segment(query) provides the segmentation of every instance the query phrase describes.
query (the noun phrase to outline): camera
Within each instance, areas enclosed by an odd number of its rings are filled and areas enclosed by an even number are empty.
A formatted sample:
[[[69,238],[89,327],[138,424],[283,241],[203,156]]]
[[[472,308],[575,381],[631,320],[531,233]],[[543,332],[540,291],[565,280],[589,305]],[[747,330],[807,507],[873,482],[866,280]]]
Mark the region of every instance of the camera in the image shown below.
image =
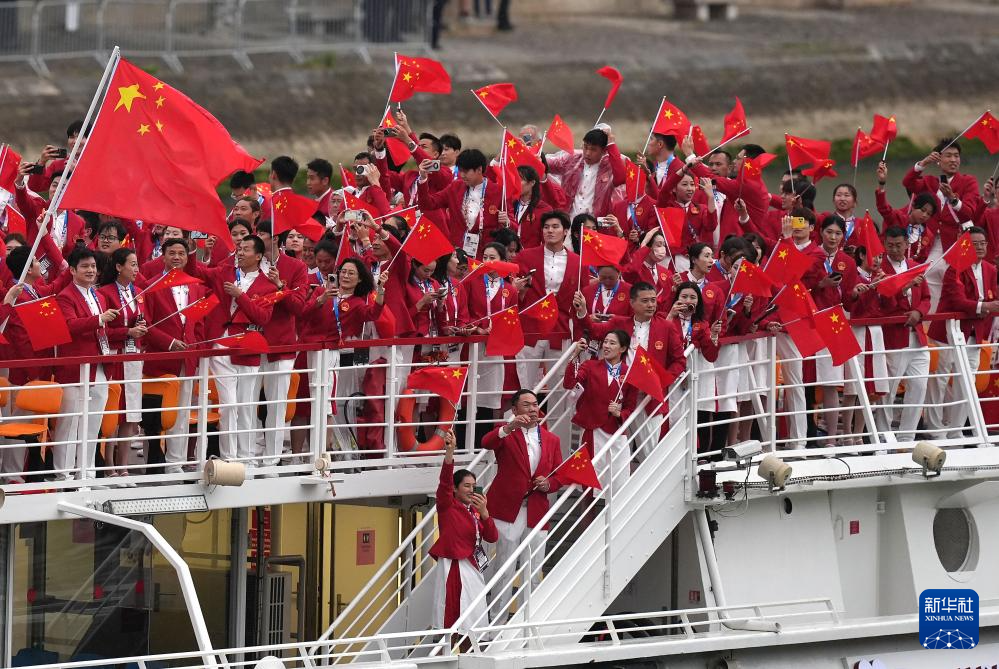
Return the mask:
[[[436,172],[440,171],[441,164],[439,160],[432,160],[426,171],[431,172]]]
[[[54,158],[63,158],[63,159],[68,157],[68,150],[65,148],[58,148],[53,152]]]
[[[356,176],[364,176],[366,171],[366,165],[356,165],[354,168],[354,172]]]
[[[28,171],[28,174],[39,175],[43,174],[45,169],[44,165],[37,163],[33,163]]]

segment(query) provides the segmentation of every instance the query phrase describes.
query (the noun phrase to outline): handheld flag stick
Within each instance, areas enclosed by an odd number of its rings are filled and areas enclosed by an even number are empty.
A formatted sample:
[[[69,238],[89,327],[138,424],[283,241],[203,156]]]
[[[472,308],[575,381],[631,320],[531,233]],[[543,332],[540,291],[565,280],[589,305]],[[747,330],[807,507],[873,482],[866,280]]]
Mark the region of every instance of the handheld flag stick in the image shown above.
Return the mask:
[[[506,131],[506,128],[503,124],[493,112],[488,108],[480,97],[476,93],[474,89],[469,89],[469,93],[470,91],[478,102],[479,101],[489,114],[496,122],[499,125]]]
[[[199,303],[207,299],[212,296],[212,292],[192,302],[186,307],[179,309],[167,316],[146,327],[150,328],[154,327],[164,322]]]
[[[860,142],[858,141],[855,143],[857,144],[854,155],[853,160],[854,173],[853,178],[853,182],[854,188],[856,185],[857,178],[858,172],[859,162]],[[858,127],[858,132],[862,130]],[[886,147],[885,153],[887,153],[887,145]]]
[[[959,140],[963,135],[980,121],[984,117],[984,113],[978,117],[966,128],[961,132],[956,135],[947,145],[940,149],[940,154],[947,149]],[[987,109],[985,113],[991,113],[991,109]]]
[[[655,120],[653,123],[648,134],[647,138],[641,153],[646,153],[647,148],[651,141],[652,136],[655,125]],[[666,96],[663,96],[660,106],[657,111],[655,119],[658,120],[660,114],[663,106],[666,100]]]

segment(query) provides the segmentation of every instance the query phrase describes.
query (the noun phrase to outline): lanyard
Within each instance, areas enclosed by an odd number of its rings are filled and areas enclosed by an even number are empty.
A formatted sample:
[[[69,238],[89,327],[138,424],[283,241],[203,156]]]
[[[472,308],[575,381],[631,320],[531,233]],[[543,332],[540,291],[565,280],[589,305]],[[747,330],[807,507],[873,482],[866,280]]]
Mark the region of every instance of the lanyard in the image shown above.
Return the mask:
[[[25,283],[23,284],[24,290],[28,292],[29,295],[38,300],[39,295],[35,289],[30,285]]]
[[[492,298],[489,294],[489,287],[490,281],[488,276],[483,276],[483,280],[485,289],[487,313],[490,318],[493,312],[491,308]],[[505,282],[503,278],[499,278],[500,283],[497,292],[501,298],[501,306],[500,313],[505,309],[505,297],[503,294],[504,282]]]
[[[453,309],[454,319],[457,323],[458,310],[457,293],[449,276],[446,280],[447,295],[450,299],[450,300]],[[445,309],[445,318],[451,319],[447,309]]]
[[[834,254],[830,256],[827,255],[824,263],[827,271],[830,275],[833,271],[833,267],[832,263],[836,256]]]
[[[153,242],[153,247],[151,255],[152,258],[160,257],[161,253],[161,242],[160,238],[155,238]]]
[[[715,268],[720,272],[723,277],[728,277],[728,272],[724,270],[723,266],[721,265],[719,260],[715,260],[714,263]]]
[[[692,331],[693,321],[692,319],[686,320],[686,326],[683,325],[684,319],[681,318],[681,329],[683,330],[685,326],[684,339],[685,343],[689,343],[692,338]]]
[[[235,276],[237,285],[238,284],[240,283],[243,277],[243,275],[240,268],[237,267],[235,270]]]
[[[471,188],[467,188],[463,197],[462,212],[465,219],[467,228],[470,232],[477,227],[480,227],[486,205],[485,201],[486,191],[488,180],[484,178],[481,187],[479,211],[475,220],[470,224],[467,219],[469,197],[472,190]]]
[[[124,316],[124,320],[127,325],[128,319],[128,313],[131,311],[138,313],[139,310],[137,300],[130,299],[135,295],[134,288],[134,284],[130,283],[123,289],[120,283],[114,282],[118,291],[123,311],[125,312]],[[130,303],[131,307],[128,306]]]
[[[607,313],[620,287],[620,278],[613,288],[610,297],[602,309],[601,313]],[[595,294],[591,311],[596,312],[598,303],[603,293],[603,289],[598,289]]]
[[[340,312],[340,299],[342,299],[338,296],[333,299],[332,308],[337,328],[338,335],[342,340],[342,328]]]
[[[636,212],[635,214],[637,205],[634,203],[628,204],[628,217],[631,221],[634,229],[640,229],[637,219]]]

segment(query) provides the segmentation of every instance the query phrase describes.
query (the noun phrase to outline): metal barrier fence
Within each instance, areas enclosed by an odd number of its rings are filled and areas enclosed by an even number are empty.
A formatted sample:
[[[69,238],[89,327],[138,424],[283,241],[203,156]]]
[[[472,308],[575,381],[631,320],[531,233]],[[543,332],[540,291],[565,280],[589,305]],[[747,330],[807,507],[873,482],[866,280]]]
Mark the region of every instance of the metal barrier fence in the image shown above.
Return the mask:
[[[115,44],[128,56],[159,58],[175,72],[183,71],[182,58],[230,56],[248,71],[253,68],[252,54],[287,54],[300,63],[308,52],[354,51],[370,63],[369,48],[426,47],[429,39],[429,0],[16,0],[0,3],[0,62],[26,62],[41,76],[49,75],[48,60],[92,58],[103,65]]]

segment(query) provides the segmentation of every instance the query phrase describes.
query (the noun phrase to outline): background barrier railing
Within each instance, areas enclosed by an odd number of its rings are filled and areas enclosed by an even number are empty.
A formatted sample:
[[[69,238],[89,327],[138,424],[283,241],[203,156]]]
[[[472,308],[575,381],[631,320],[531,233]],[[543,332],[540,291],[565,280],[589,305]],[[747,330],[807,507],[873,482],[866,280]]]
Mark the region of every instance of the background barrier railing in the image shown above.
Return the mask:
[[[16,0],[0,4],[0,61],[26,62],[44,77],[49,73],[47,62],[55,59],[92,58],[103,65],[114,45],[120,46],[126,55],[160,58],[175,72],[183,71],[182,57],[231,56],[246,70],[253,69],[251,54],[284,53],[301,62],[309,52],[355,51],[366,61],[370,61],[369,48],[424,47],[429,40],[429,0],[147,0]]]

